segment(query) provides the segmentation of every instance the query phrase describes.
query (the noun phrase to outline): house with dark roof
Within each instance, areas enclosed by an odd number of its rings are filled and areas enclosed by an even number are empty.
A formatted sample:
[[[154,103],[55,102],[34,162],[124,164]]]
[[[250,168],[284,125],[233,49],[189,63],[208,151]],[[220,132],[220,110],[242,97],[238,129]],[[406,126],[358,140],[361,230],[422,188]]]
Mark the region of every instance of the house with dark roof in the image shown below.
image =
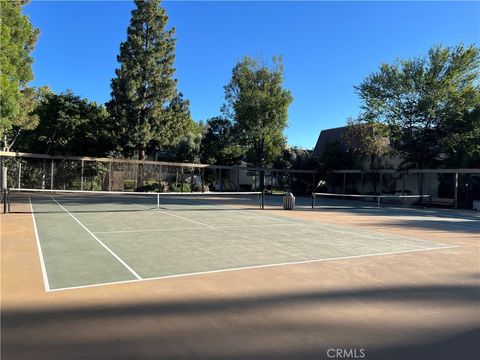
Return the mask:
[[[322,130],[319,136],[316,144],[312,154],[313,156],[317,157],[321,156],[325,148],[327,143],[333,142],[337,142],[345,147],[346,151],[346,146],[343,137],[347,130],[349,126],[340,127]]]
[[[343,150],[347,150],[348,148],[345,142],[344,137],[348,129],[348,126],[344,126],[340,127],[332,128],[322,130],[319,136],[315,147],[311,155],[315,157],[319,157],[324,153],[327,143],[338,143]],[[383,168],[398,168],[401,162],[401,157],[393,155],[389,152],[384,156],[382,158]],[[384,140],[388,148],[390,148],[390,140],[387,136]],[[363,168],[368,169],[370,166],[369,161],[366,161]]]

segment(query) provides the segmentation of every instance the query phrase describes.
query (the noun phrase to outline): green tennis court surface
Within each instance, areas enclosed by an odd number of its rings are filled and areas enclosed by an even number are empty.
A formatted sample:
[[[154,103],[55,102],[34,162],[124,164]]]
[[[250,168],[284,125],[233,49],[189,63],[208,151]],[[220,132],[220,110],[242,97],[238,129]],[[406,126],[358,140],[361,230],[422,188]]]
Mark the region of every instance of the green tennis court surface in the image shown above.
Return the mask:
[[[132,197],[120,202],[74,196],[47,195],[29,196],[27,201],[31,203],[38,239],[39,252],[43,266],[46,291],[76,287],[211,272],[312,261],[320,261],[445,248],[449,246],[438,243],[360,229],[287,218],[245,206],[241,209],[230,204],[206,203],[196,199],[167,199],[157,209],[148,198]]]

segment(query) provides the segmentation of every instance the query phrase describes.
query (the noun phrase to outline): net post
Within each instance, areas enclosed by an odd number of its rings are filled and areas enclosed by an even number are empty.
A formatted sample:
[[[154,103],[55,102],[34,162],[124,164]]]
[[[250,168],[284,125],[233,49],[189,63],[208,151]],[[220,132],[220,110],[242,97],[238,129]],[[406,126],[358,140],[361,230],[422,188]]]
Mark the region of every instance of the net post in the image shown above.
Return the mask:
[[[261,204],[260,206],[263,211],[264,207],[264,191],[262,191],[260,197],[261,195]]]
[[[313,209],[315,208],[316,196],[315,192],[312,192],[311,197],[311,208]]]
[[[160,195],[161,194],[157,193],[157,209],[161,208],[160,207]]]
[[[381,205],[381,196],[378,196],[377,200],[378,198],[377,203],[377,207],[380,207]]]

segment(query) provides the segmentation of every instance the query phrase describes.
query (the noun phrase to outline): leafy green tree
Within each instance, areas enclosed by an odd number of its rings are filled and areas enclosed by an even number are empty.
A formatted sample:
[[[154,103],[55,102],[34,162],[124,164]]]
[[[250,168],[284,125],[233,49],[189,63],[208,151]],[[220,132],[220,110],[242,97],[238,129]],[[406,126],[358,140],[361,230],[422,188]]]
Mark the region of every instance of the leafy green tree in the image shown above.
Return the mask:
[[[38,105],[34,113],[39,118],[39,125],[33,130],[27,130],[22,133],[19,140],[19,147],[29,151],[55,155],[101,156],[105,155],[110,151],[114,150],[115,140],[109,124],[108,114],[105,108],[87,100],[79,97],[70,92],[63,93],[58,95],[50,92],[45,94],[42,100]]]
[[[382,159],[389,151],[388,127],[382,123],[371,121],[367,122],[360,118],[355,119],[349,117],[347,130],[344,135],[344,140],[349,150],[361,158],[364,162],[368,162],[371,170],[379,170],[382,166]]]
[[[283,67],[281,57],[273,57],[273,68],[262,65],[256,60],[246,56],[233,68],[231,81],[225,87],[225,103],[223,107],[224,114],[233,122],[239,144],[244,145],[248,148],[247,157],[255,166],[264,166],[271,163],[281,152],[285,144],[285,138],[283,132],[287,125],[288,115],[288,108],[293,99],[290,91],[283,88]]]
[[[19,104],[20,110],[11,125],[10,129],[7,130],[4,135],[4,151],[11,151],[22,132],[35,129],[39,122],[39,118],[36,112],[37,106],[41,103],[44,98],[50,91],[47,87],[41,87],[37,89],[35,88],[25,87],[20,92]]]
[[[12,134],[12,127],[16,127],[17,132],[24,124],[27,128],[35,124],[30,122],[25,123],[25,112],[22,114],[22,108],[29,99],[31,94],[31,90],[26,89],[22,91],[33,77],[31,66],[33,59],[30,54],[36,42],[39,33],[38,29],[34,29],[28,17],[22,14],[22,8],[28,1],[16,1],[2,1],[0,5],[0,17],[1,21],[0,42],[0,138],[3,143],[3,148],[7,150],[12,147],[12,138],[16,138],[19,134],[14,130]]]
[[[444,124],[444,132],[448,135],[441,139],[441,144],[444,149],[447,156],[444,163],[447,167],[470,168],[480,168],[480,103],[471,111],[466,112],[463,116],[456,118],[449,118]]]
[[[465,47],[461,45],[447,48],[436,46],[430,49],[426,58],[417,58],[406,60],[400,60],[393,64],[382,64],[379,71],[367,77],[356,89],[363,102],[363,117],[367,122],[376,121],[388,124],[394,149],[401,154],[406,167],[435,167],[445,162],[445,158],[454,154],[464,153],[478,148],[478,139],[475,135],[478,131],[478,114],[474,111],[480,105],[479,78],[480,50],[474,46]]]
[[[354,169],[359,167],[358,160],[353,153],[346,150],[343,144],[337,141],[333,141],[325,143],[325,148],[322,154],[319,158],[319,168],[320,172],[324,174],[330,172],[331,170]]]
[[[201,162],[203,163],[223,165],[233,165],[241,159],[244,155],[244,148],[237,144],[232,122],[227,119],[220,117],[214,117],[206,120],[205,129],[201,143]]]
[[[285,169],[304,169],[306,168],[310,158],[309,152],[303,149],[296,147],[286,147],[282,152],[280,156],[274,161],[273,166],[274,168]]]
[[[166,107],[164,114],[166,122],[156,123],[157,128],[153,128],[155,133],[161,133],[166,130],[161,127],[167,124],[171,133],[167,142],[167,138],[158,137],[151,140],[150,146],[155,153],[165,148],[170,149],[178,144],[182,139],[189,134],[198,132],[197,124],[192,120],[189,105],[189,101],[184,99],[182,93],[178,93]]]
[[[162,160],[178,162],[199,163],[201,155],[201,146],[203,131],[203,123],[196,123],[191,119],[187,124],[187,128],[183,130],[183,134],[177,143],[166,148],[160,153],[159,160]]]
[[[175,58],[175,46],[174,29],[166,29],[168,18],[165,11],[160,5],[160,0],[135,0],[136,8],[132,12],[131,20],[127,32],[127,40],[120,45],[120,53],[117,59],[121,66],[116,71],[116,78],[112,79],[112,99],[107,105],[113,121],[116,125],[118,136],[125,153],[130,154],[135,150],[140,160],[144,159],[146,155],[146,149],[154,142],[157,147],[172,145],[183,135],[179,130],[185,127],[187,119],[185,109],[188,105],[177,92],[176,87],[177,81],[173,77],[175,70],[173,66]],[[140,168],[138,181],[139,185],[143,185],[143,172]],[[177,117],[177,110],[181,113]]]

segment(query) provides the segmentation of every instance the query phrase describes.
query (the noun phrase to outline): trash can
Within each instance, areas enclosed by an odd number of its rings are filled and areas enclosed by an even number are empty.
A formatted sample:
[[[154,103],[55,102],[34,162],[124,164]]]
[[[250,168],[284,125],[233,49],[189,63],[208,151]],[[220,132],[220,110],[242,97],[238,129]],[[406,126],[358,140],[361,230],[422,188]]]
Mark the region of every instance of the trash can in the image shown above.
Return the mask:
[[[292,193],[286,193],[283,199],[283,208],[286,210],[293,210],[295,207],[295,198]]]
[[[473,200],[473,210],[480,210],[480,200]]]

